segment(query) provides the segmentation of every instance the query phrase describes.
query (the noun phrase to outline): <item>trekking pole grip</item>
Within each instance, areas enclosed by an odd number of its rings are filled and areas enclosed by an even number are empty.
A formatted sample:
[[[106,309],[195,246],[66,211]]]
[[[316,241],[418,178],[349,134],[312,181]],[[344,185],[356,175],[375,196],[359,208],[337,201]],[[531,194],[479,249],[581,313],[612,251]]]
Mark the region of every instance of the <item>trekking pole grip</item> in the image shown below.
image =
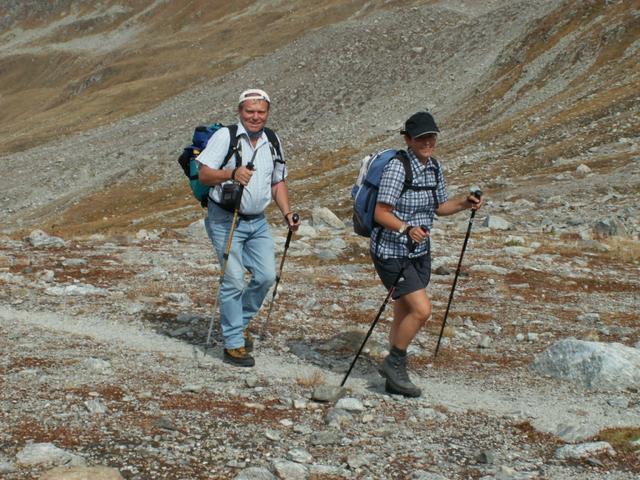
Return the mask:
[[[481,199],[483,194],[481,190],[474,190],[469,193],[479,199]],[[474,218],[477,210],[476,209],[472,209],[471,213],[470,222],[473,221]]]
[[[293,231],[294,230],[289,230],[286,240],[285,245],[285,252],[289,245],[292,237]],[[292,219],[293,223],[297,223],[300,217],[297,213],[292,214]]]

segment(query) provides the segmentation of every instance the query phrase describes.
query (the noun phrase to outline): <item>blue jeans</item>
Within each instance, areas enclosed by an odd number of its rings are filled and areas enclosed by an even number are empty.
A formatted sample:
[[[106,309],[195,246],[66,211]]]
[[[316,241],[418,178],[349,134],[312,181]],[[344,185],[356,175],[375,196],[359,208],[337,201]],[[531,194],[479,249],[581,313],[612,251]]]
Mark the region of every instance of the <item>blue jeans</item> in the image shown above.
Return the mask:
[[[244,347],[243,332],[260,308],[268,291],[275,281],[275,267],[274,242],[265,215],[247,220],[239,219],[235,229],[222,283],[219,288],[220,320],[225,349]],[[224,210],[209,200],[208,213],[205,225],[209,237],[217,254],[221,269],[224,263],[224,254],[231,227],[233,214]],[[245,281],[245,271],[250,272],[251,278],[248,285]]]

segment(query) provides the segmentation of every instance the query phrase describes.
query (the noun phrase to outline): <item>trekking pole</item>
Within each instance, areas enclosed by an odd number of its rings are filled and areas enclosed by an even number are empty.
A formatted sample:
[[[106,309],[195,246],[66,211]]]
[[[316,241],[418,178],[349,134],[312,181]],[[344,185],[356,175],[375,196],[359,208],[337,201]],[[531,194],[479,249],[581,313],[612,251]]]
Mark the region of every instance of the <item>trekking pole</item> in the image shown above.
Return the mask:
[[[283,267],[286,255],[288,249],[292,238],[293,230],[289,229],[286,240],[283,253],[280,264],[279,268],[279,272],[276,278],[270,305],[266,319],[263,325],[262,331],[262,335],[265,336],[267,331],[267,327],[270,316],[273,306],[276,295],[277,288],[280,281],[282,275]],[[299,216],[296,212],[292,216],[292,220],[294,224],[298,222]]]
[[[449,298],[437,343],[434,355],[434,360],[437,356],[438,352],[445,327],[447,318],[449,312],[457,282],[458,277],[461,270],[462,261],[470,235],[476,211],[475,209],[472,209],[465,238],[463,244],[461,253],[457,267]],[[479,190],[471,192],[472,195],[480,199],[483,193]]]
[[[342,387],[344,386],[354,366],[366,343],[373,331],[382,314],[386,308],[388,302],[394,292],[396,287],[406,268],[411,261],[407,261],[396,277],[392,286],[389,290],[387,295],[368,331],[356,355],[353,360],[340,385]],[[414,241],[409,248],[409,253],[412,253],[415,249],[417,245]],[[426,226],[420,226],[421,229],[426,232],[428,231]]]
[[[218,303],[218,298],[220,294],[220,290],[224,277],[234,234],[238,217],[244,186],[241,185],[240,192],[237,197],[234,209],[232,221],[223,256],[223,263],[219,283],[218,295],[215,296],[213,310],[209,326],[205,347],[209,346]],[[253,160],[246,166],[250,171],[254,169]]]

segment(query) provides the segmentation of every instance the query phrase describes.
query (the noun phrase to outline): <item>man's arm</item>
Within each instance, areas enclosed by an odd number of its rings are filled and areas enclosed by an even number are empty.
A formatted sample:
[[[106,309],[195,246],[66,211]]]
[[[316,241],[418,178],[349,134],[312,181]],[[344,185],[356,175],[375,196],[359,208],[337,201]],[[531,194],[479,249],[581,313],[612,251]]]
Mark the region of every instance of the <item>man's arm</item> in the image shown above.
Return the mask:
[[[232,176],[235,170],[223,169],[214,169],[205,165],[201,164],[198,173],[198,178],[200,182],[206,185],[212,186],[217,185],[232,179]]]
[[[290,229],[294,231],[297,230],[300,224],[300,218],[297,222],[293,222],[292,217],[292,213],[290,209],[288,194],[288,190],[285,181],[283,180],[272,185],[272,197],[280,210]]]

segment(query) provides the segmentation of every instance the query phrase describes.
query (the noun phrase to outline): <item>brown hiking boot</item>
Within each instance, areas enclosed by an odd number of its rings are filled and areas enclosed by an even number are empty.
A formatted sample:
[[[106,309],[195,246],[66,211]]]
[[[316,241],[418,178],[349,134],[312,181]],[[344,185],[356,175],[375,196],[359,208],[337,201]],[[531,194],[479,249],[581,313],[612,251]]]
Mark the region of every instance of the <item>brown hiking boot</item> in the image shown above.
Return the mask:
[[[418,397],[422,394],[421,389],[411,382],[406,370],[406,356],[400,356],[389,354],[384,360],[379,370],[380,374],[386,378],[385,389],[388,393],[399,394],[408,397]]]
[[[236,366],[247,367],[252,367],[255,365],[255,361],[253,357],[249,355],[245,347],[241,347],[233,349],[224,349],[223,360],[225,362]]]
[[[252,352],[254,348],[254,339],[251,333],[250,333],[248,329],[243,331],[243,333],[245,344],[244,346],[247,352]]]

